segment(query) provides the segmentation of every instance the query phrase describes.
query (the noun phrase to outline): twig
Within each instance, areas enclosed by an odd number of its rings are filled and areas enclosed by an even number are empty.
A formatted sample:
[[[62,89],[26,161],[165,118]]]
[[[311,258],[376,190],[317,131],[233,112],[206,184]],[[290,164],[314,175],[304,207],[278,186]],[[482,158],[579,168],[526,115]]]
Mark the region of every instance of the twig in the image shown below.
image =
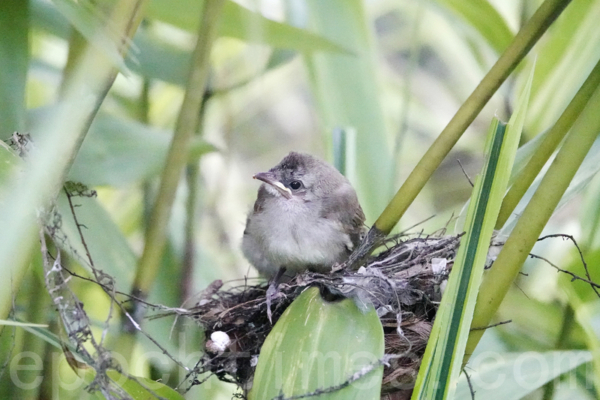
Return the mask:
[[[318,389],[310,393],[285,397],[281,394],[271,399],[273,400],[295,400],[318,396],[329,393],[336,392],[349,386],[349,385],[365,376],[377,368],[383,365],[389,366],[389,361],[393,358],[399,358],[395,355],[384,355],[383,358],[363,368],[359,371],[353,374],[345,381],[339,384],[322,389]]]
[[[560,268],[547,259],[543,257],[530,253],[529,256],[533,258],[539,259],[544,261],[554,268],[558,271],[569,275],[572,277],[572,281],[579,280],[589,284],[597,295],[600,297],[600,294],[597,289],[600,288],[600,285],[590,280],[581,277],[571,272]]]
[[[565,234],[553,234],[547,235],[542,237],[537,240],[541,241],[548,238],[559,237],[572,241],[578,252],[584,268],[586,274],[587,280],[577,277],[573,274],[567,271],[562,270],[554,265],[548,261],[552,266],[556,267],[560,271],[572,275],[574,279],[579,279],[584,281],[590,284],[592,288],[598,297],[600,297],[600,292],[598,292],[597,288],[600,288],[600,286],[596,285],[592,280],[591,276],[589,272],[588,267],[582,252],[578,244],[573,236]]]
[[[464,175],[468,181],[471,187],[474,187],[474,185],[472,181],[465,170],[460,160],[461,159],[457,159],[457,161]]]
[[[465,368],[463,368],[462,372],[465,374],[466,380],[469,387],[470,392],[472,400],[475,400],[475,393],[470,377],[467,372]]]
[[[485,330],[498,326],[510,323],[513,321],[511,320],[506,320],[508,321],[504,321],[493,324],[483,327],[479,327],[471,328],[470,331]]]
[[[187,371],[189,369],[173,356],[168,351],[146,332],[142,330],[140,326],[126,310],[122,303],[114,295],[119,294],[126,295],[129,299],[140,300],[137,297],[115,290],[114,279],[109,275],[94,267],[93,259],[88,247],[81,227],[83,226],[78,220],[75,210],[75,206],[72,201],[72,195],[66,188],[65,191],[81,242],[85,249],[88,263],[94,275],[95,280],[78,275],[66,269],[60,264],[60,269],[65,271],[71,275],[96,284],[101,287],[111,300],[111,306],[108,317],[105,323],[105,329],[103,330],[102,341],[105,336],[105,331],[108,331],[109,322],[112,316],[113,308],[115,303],[122,312],[124,317],[131,323],[135,330],[139,332],[149,340],[168,357],[176,364]],[[139,301],[147,306],[172,310],[166,307],[153,304],[143,301]],[[104,349],[94,341],[93,335],[91,338],[94,348],[100,353]],[[48,255],[47,249],[43,240],[43,233],[41,233],[42,239],[42,254]],[[76,187],[78,192],[83,193],[82,187]]]

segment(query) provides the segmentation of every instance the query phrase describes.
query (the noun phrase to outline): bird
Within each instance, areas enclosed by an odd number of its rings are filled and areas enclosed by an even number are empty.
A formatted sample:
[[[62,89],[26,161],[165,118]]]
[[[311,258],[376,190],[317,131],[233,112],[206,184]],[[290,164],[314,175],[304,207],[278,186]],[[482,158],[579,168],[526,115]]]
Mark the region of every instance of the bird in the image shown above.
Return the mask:
[[[286,273],[296,274],[308,270],[325,273],[331,270],[332,266],[344,262],[360,242],[365,233],[365,216],[358,199],[356,192],[348,180],[333,166],[310,154],[291,152],[269,171],[255,174],[254,178],[263,182],[259,188],[256,201],[247,218],[242,240],[242,252],[247,259],[262,275],[272,279],[266,299],[270,306],[269,294],[277,291],[278,280]]]

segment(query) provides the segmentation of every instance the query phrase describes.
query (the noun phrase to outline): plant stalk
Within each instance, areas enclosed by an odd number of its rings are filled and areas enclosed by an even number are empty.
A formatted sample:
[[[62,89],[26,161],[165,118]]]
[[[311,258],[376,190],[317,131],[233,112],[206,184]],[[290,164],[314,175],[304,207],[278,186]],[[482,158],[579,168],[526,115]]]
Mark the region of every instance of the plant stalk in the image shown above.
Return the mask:
[[[374,228],[385,234],[389,234],[399,220],[467,128],[473,121],[492,96],[547,29],[571,1],[569,0],[545,0],[532,17],[519,32],[509,46],[468,98],[424,155],[391,201],[375,223]]]
[[[600,88],[597,88],[587,105],[575,123],[554,161],[548,170],[493,265],[484,278],[479,293],[472,324],[472,328],[487,327],[534,245],[595,140],[600,130]],[[474,350],[485,330],[471,330],[465,354],[465,362]]]
[[[518,174],[514,180],[514,183],[508,192],[503,201],[499,216],[496,225],[496,229],[501,229],[504,225],[527,190],[531,185],[541,170],[574,123],[600,83],[600,59],[595,67],[553,127],[552,127],[527,164]]]
[[[45,209],[56,197],[87,133],[90,125],[115,78],[118,72],[114,62],[101,50],[97,49],[94,45],[88,44],[82,53],[77,67],[69,71],[52,116],[40,133],[35,157],[26,160],[23,172],[18,178],[8,183],[0,216],[1,225],[11,231],[0,239],[0,258],[4,266],[2,270],[3,276],[11,277],[12,283],[18,286],[26,267],[24,261],[35,242],[37,213],[42,213]],[[123,0],[116,3],[110,14],[111,32],[119,34],[120,41],[113,44],[117,53],[122,55],[128,50],[130,41],[141,20],[145,0],[127,1]],[[0,318],[6,318],[11,305],[12,291],[11,284],[0,290]]]
[[[150,218],[150,224],[146,232],[144,249],[138,264],[132,290],[133,294],[142,298],[146,297],[152,284],[156,278],[166,240],[166,232],[173,203],[182,172],[186,164],[190,140],[197,127],[208,75],[210,63],[210,51],[217,34],[217,29],[224,0],[205,1],[202,20],[194,53],[186,91],[175,129],[174,136],[167,157],[158,192]]]

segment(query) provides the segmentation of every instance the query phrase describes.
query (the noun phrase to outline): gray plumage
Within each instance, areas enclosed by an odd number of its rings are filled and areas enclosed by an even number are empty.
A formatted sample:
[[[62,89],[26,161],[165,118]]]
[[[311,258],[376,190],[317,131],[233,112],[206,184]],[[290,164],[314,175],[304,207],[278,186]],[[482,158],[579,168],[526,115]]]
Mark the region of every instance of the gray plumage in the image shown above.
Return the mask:
[[[245,256],[263,275],[273,276],[281,267],[296,273],[308,269],[324,272],[329,271],[334,264],[344,262],[359,243],[364,232],[364,215],[355,191],[347,179],[329,164],[311,155],[291,152],[276,166],[267,172],[256,174],[255,178],[264,182],[259,189],[257,199],[248,217],[242,243],[242,249]]]

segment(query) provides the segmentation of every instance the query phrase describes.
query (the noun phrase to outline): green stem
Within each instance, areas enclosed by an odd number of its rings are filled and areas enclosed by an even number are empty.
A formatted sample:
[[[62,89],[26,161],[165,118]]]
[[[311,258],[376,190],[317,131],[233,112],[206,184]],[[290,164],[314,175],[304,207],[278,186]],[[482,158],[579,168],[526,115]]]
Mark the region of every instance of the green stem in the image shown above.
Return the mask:
[[[2,37],[0,44],[0,91],[0,138],[7,139],[15,130],[20,132],[25,129],[26,111],[26,87],[29,57],[29,33],[30,5],[28,1],[16,0],[3,0],[0,4],[0,33]]]
[[[462,105],[454,116],[422,158],[375,223],[375,228],[387,235],[393,228],[439,166],[445,157],[492,96],[551,24],[571,1],[569,0],[545,0],[529,21],[519,32],[509,46],[469,97]]]
[[[225,0],[212,0],[204,2],[204,9],[199,31],[186,91],[180,113],[176,124],[174,136],[168,153],[157,196],[150,219],[150,225],[146,232],[144,249],[137,268],[132,291],[142,297],[146,296],[157,275],[166,239],[166,234],[168,222],[181,174],[187,161],[186,157],[192,135],[196,129],[207,79],[209,68],[210,49],[216,36],[220,14]]]
[[[527,190],[533,182],[541,170],[580,114],[594,92],[600,83],[600,60],[596,65],[584,83],[553,127],[549,130],[545,137],[525,167],[518,174],[514,180],[514,183],[508,192],[503,201],[496,225],[496,229],[500,229],[506,222]]]
[[[18,284],[25,270],[24,260],[34,242],[36,217],[35,210],[39,212],[56,198],[72,164],[87,133],[89,127],[118,72],[113,61],[107,57],[104,51],[97,49],[89,43],[79,59],[76,68],[69,70],[56,105],[51,116],[38,136],[36,156],[27,161],[21,174],[13,181],[9,182],[0,213],[1,224],[9,234],[0,236],[0,271],[3,276],[11,276],[13,284]],[[118,43],[114,43],[115,49],[119,54],[124,54],[129,48],[129,39],[133,36],[142,18],[142,7],[146,0],[123,0],[116,3],[108,20],[110,25],[111,34],[116,33],[121,39]],[[5,318],[11,306],[11,284],[0,290],[0,318]]]
[[[185,243],[184,257],[180,283],[180,304],[183,304],[192,294],[193,287],[192,283],[196,251],[196,242],[195,238],[196,226],[196,210],[198,198],[198,182],[200,174],[199,160],[195,160],[188,164],[186,170],[186,178],[188,191],[186,202]],[[204,120],[206,109],[206,102],[210,99],[211,95],[208,91],[205,91],[202,103],[200,116],[197,127],[197,136],[202,136],[202,131],[204,124]]]
[[[421,53],[420,49],[421,43],[419,32],[422,24],[426,3],[424,2],[418,2],[416,5],[415,15],[412,19],[412,24],[410,36],[410,44],[411,43],[407,70],[403,77],[404,87],[402,93],[402,109],[400,119],[400,126],[394,141],[393,153],[392,154],[394,168],[392,169],[390,191],[396,186],[397,177],[399,174],[399,161],[404,141],[409,125],[410,108],[412,92],[412,86],[414,74],[417,69],[419,58]]]
[[[560,200],[600,131],[600,113],[596,110],[600,109],[600,88],[598,88],[575,123],[554,161],[548,170],[505,244],[494,264],[485,277],[480,288],[472,325],[474,329],[488,326],[509,288],[516,277],[547,222],[556,208]],[[485,330],[471,330],[465,354],[467,359],[475,348]]]

